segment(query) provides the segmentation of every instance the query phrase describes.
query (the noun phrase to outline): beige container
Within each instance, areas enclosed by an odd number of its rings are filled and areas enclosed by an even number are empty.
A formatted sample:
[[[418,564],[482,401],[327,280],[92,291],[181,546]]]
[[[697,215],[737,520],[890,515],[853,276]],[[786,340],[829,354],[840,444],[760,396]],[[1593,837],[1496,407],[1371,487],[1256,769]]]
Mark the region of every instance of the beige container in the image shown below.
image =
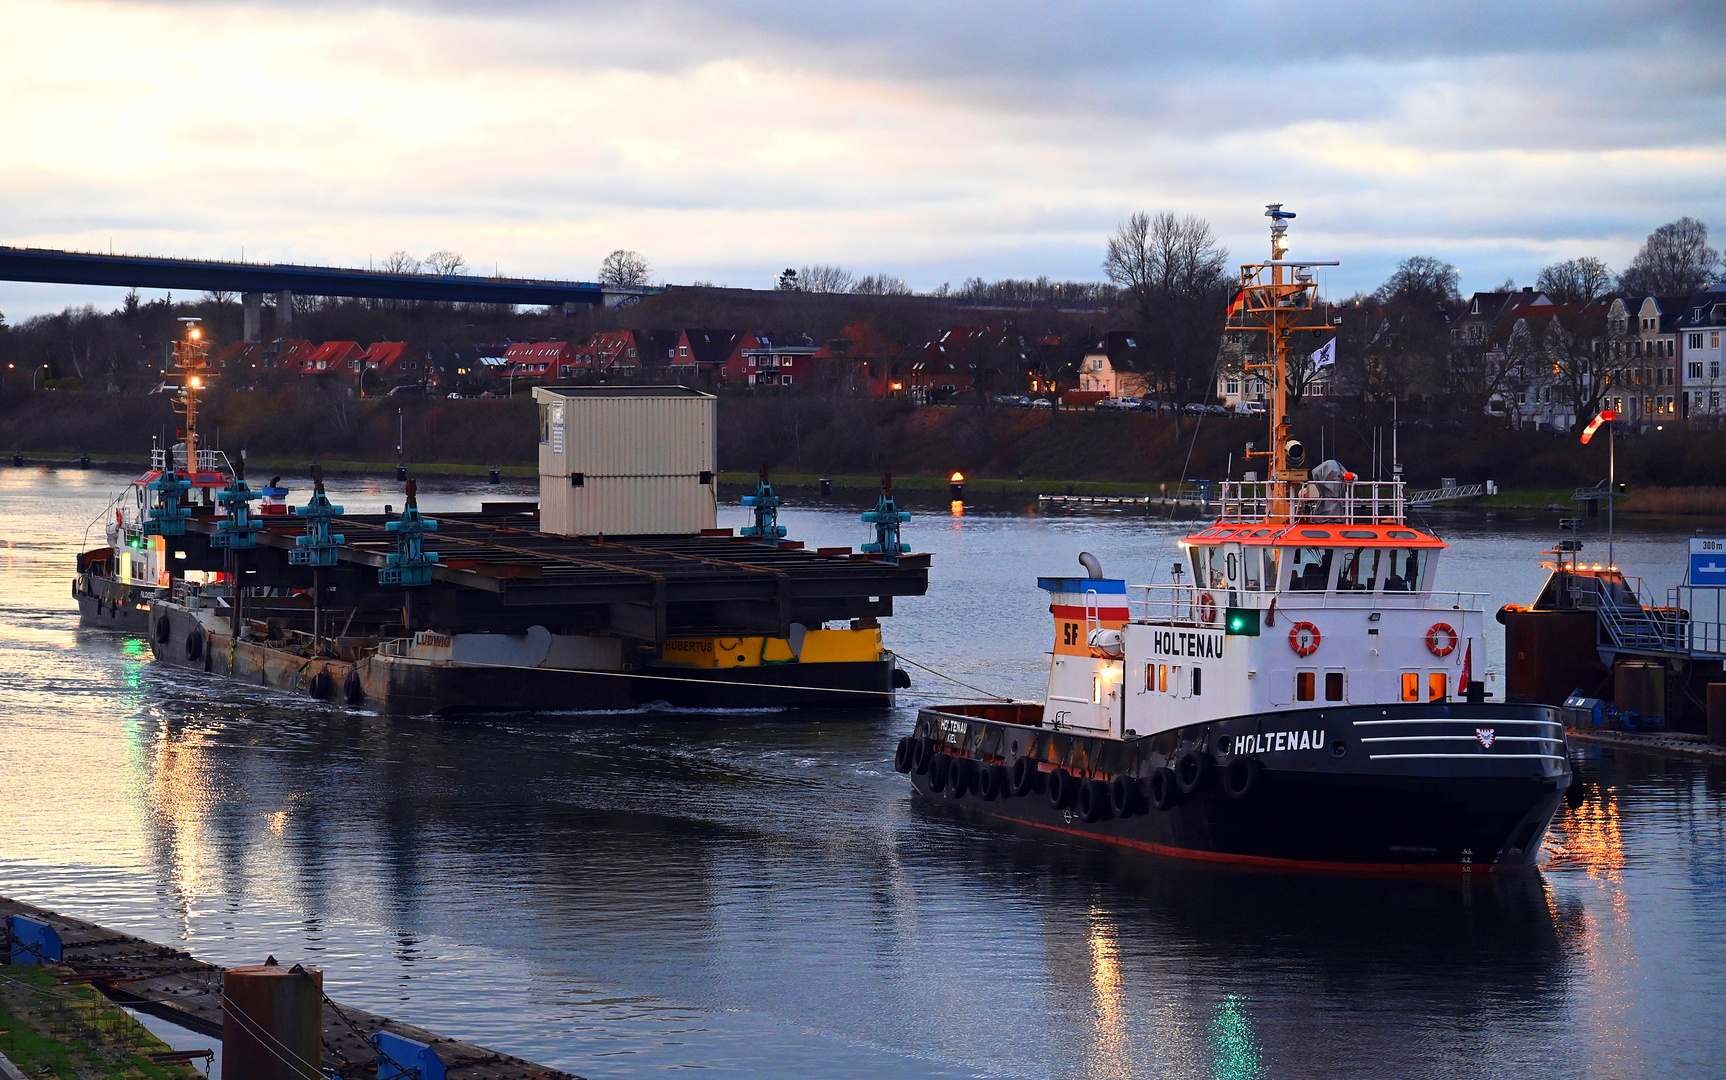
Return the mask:
[[[674,385],[670,387],[535,387],[534,395],[540,406],[540,527],[545,532],[566,535],[609,535],[692,534],[716,526],[717,510],[715,397],[698,391]]]

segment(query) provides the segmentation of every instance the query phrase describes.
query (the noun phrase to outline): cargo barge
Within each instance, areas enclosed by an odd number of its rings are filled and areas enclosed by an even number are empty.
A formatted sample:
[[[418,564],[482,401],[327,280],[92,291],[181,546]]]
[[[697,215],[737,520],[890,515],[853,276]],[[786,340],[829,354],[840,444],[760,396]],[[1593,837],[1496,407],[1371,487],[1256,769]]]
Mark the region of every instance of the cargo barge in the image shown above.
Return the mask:
[[[1270,479],[1222,483],[1220,519],[1185,538],[1169,584],[1130,587],[1083,553],[1087,576],[1038,579],[1049,596],[1055,636],[1044,702],[924,707],[896,750],[895,768],[909,777],[915,796],[1016,826],[1164,854],[1266,867],[1385,872],[1457,872],[1530,866],[1573,778],[1560,710],[1540,704],[1490,703],[1473,667],[1485,630],[1481,595],[1436,587],[1443,541],[1406,521],[1403,482],[1361,480],[1332,460],[1308,470],[1283,416],[1287,341],[1295,331],[1330,331],[1313,299],[1313,262],[1285,260],[1287,213],[1272,205],[1272,260],[1243,267],[1230,330],[1267,335],[1258,370],[1272,387]]]
[[[899,536],[904,521],[886,478],[862,548],[807,550],[778,523],[779,501],[765,475],[748,504],[755,522],[738,533],[716,527],[712,396],[681,387],[541,388],[541,501],[482,504],[480,511],[423,516],[410,479],[401,513],[351,514],[330,501],[316,467],[303,503],[276,479],[259,491],[247,486],[243,465],[199,443],[197,401],[208,377],[200,347],[179,349],[177,400],[187,422],[174,445],[159,449],[110,527],[110,546],[83,553],[73,587],[85,624],[146,634],[156,661],[296,694],[392,713],[600,710],[645,707],[887,707],[910,681],[881,635],[896,598],[926,593],[929,557],[912,553]]]

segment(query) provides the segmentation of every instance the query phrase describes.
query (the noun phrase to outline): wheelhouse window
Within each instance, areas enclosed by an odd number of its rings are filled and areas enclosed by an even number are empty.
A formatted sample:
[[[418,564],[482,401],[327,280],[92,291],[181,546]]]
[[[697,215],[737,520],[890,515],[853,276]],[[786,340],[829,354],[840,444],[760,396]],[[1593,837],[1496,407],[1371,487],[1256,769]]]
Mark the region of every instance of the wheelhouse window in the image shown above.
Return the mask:
[[[1381,551],[1376,548],[1357,548],[1344,551],[1338,578],[1338,591],[1375,591]]]
[[[1325,700],[1331,702],[1340,702],[1344,700],[1344,673],[1340,671],[1325,672]]]
[[[1447,688],[1447,674],[1443,672],[1430,672],[1428,683],[1428,701],[1444,701],[1448,699]]]
[[[1316,672],[1310,671],[1297,671],[1295,675],[1296,685],[1296,700],[1301,701],[1313,701],[1316,697]]]
[[[1328,587],[1334,549],[1330,548],[1303,547],[1292,549],[1292,560],[1289,591],[1324,592]]]
[[[1386,593],[1397,592],[1415,592],[1419,590],[1422,573],[1428,554],[1425,549],[1403,548],[1392,548],[1384,551],[1383,588]]]
[[[1400,700],[1406,702],[1418,702],[1420,698],[1420,677],[1418,672],[1404,672],[1401,677],[1401,687]]]
[[[1242,564],[1244,570],[1242,582],[1244,590],[1253,591],[1259,591],[1261,587],[1261,570],[1263,563],[1257,550],[1249,548],[1244,550]]]

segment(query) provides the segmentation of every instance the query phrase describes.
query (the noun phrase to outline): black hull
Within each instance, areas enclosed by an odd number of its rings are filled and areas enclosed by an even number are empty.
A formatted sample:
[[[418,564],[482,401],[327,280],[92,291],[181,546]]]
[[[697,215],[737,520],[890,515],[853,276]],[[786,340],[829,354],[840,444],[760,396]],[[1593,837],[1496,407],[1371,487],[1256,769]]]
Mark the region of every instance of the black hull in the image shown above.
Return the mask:
[[[1282,712],[1241,717],[1125,741],[1047,731],[1039,726],[999,722],[937,709],[921,712],[912,740],[932,739],[923,771],[909,770],[918,795],[1018,826],[1083,837],[1159,854],[1266,867],[1389,872],[1462,871],[1532,865],[1572,777],[1557,711],[1537,706],[1434,704]],[[1194,790],[1153,806],[1150,779],[1191,754],[1202,760]],[[1051,802],[1055,767],[1101,786],[1085,801]],[[1011,794],[1010,765],[1020,755],[1042,763],[1025,795]],[[1321,745],[1276,750],[1264,735],[1293,731],[1325,734]],[[994,767],[1005,793],[984,799],[977,770]],[[972,775],[959,792],[934,782],[957,767]],[[1494,732],[1487,745],[1473,734],[1483,728]],[[1173,771],[1159,782],[1174,791]],[[1128,812],[1116,814],[1124,794]]]
[[[148,635],[150,625],[150,605],[161,590],[141,590],[122,585],[103,577],[86,573],[74,580],[72,594],[79,607],[81,626],[141,636]]]
[[[175,667],[225,676],[248,684],[393,714],[422,715],[620,710],[666,705],[675,708],[733,709],[822,707],[851,709],[892,707],[897,664],[891,659],[873,662],[792,664],[713,670],[669,667],[637,668],[621,672],[438,663],[369,656],[353,662],[331,658],[310,659],[289,650],[253,641],[234,642],[226,630],[207,630],[187,608],[160,601],[140,632],[148,634],[156,661]]]

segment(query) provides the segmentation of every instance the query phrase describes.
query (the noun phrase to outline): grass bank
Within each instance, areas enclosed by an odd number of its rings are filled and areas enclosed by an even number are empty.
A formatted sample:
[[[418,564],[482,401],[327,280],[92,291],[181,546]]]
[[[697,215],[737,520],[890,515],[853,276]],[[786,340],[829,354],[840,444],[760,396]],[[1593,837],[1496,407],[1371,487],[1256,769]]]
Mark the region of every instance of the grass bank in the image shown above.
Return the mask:
[[[0,1051],[27,1076],[79,1077],[88,1080],[192,1080],[203,1075],[187,1064],[153,1062],[149,1055],[170,1049],[90,985],[59,982],[71,969],[55,967],[0,965]]]

